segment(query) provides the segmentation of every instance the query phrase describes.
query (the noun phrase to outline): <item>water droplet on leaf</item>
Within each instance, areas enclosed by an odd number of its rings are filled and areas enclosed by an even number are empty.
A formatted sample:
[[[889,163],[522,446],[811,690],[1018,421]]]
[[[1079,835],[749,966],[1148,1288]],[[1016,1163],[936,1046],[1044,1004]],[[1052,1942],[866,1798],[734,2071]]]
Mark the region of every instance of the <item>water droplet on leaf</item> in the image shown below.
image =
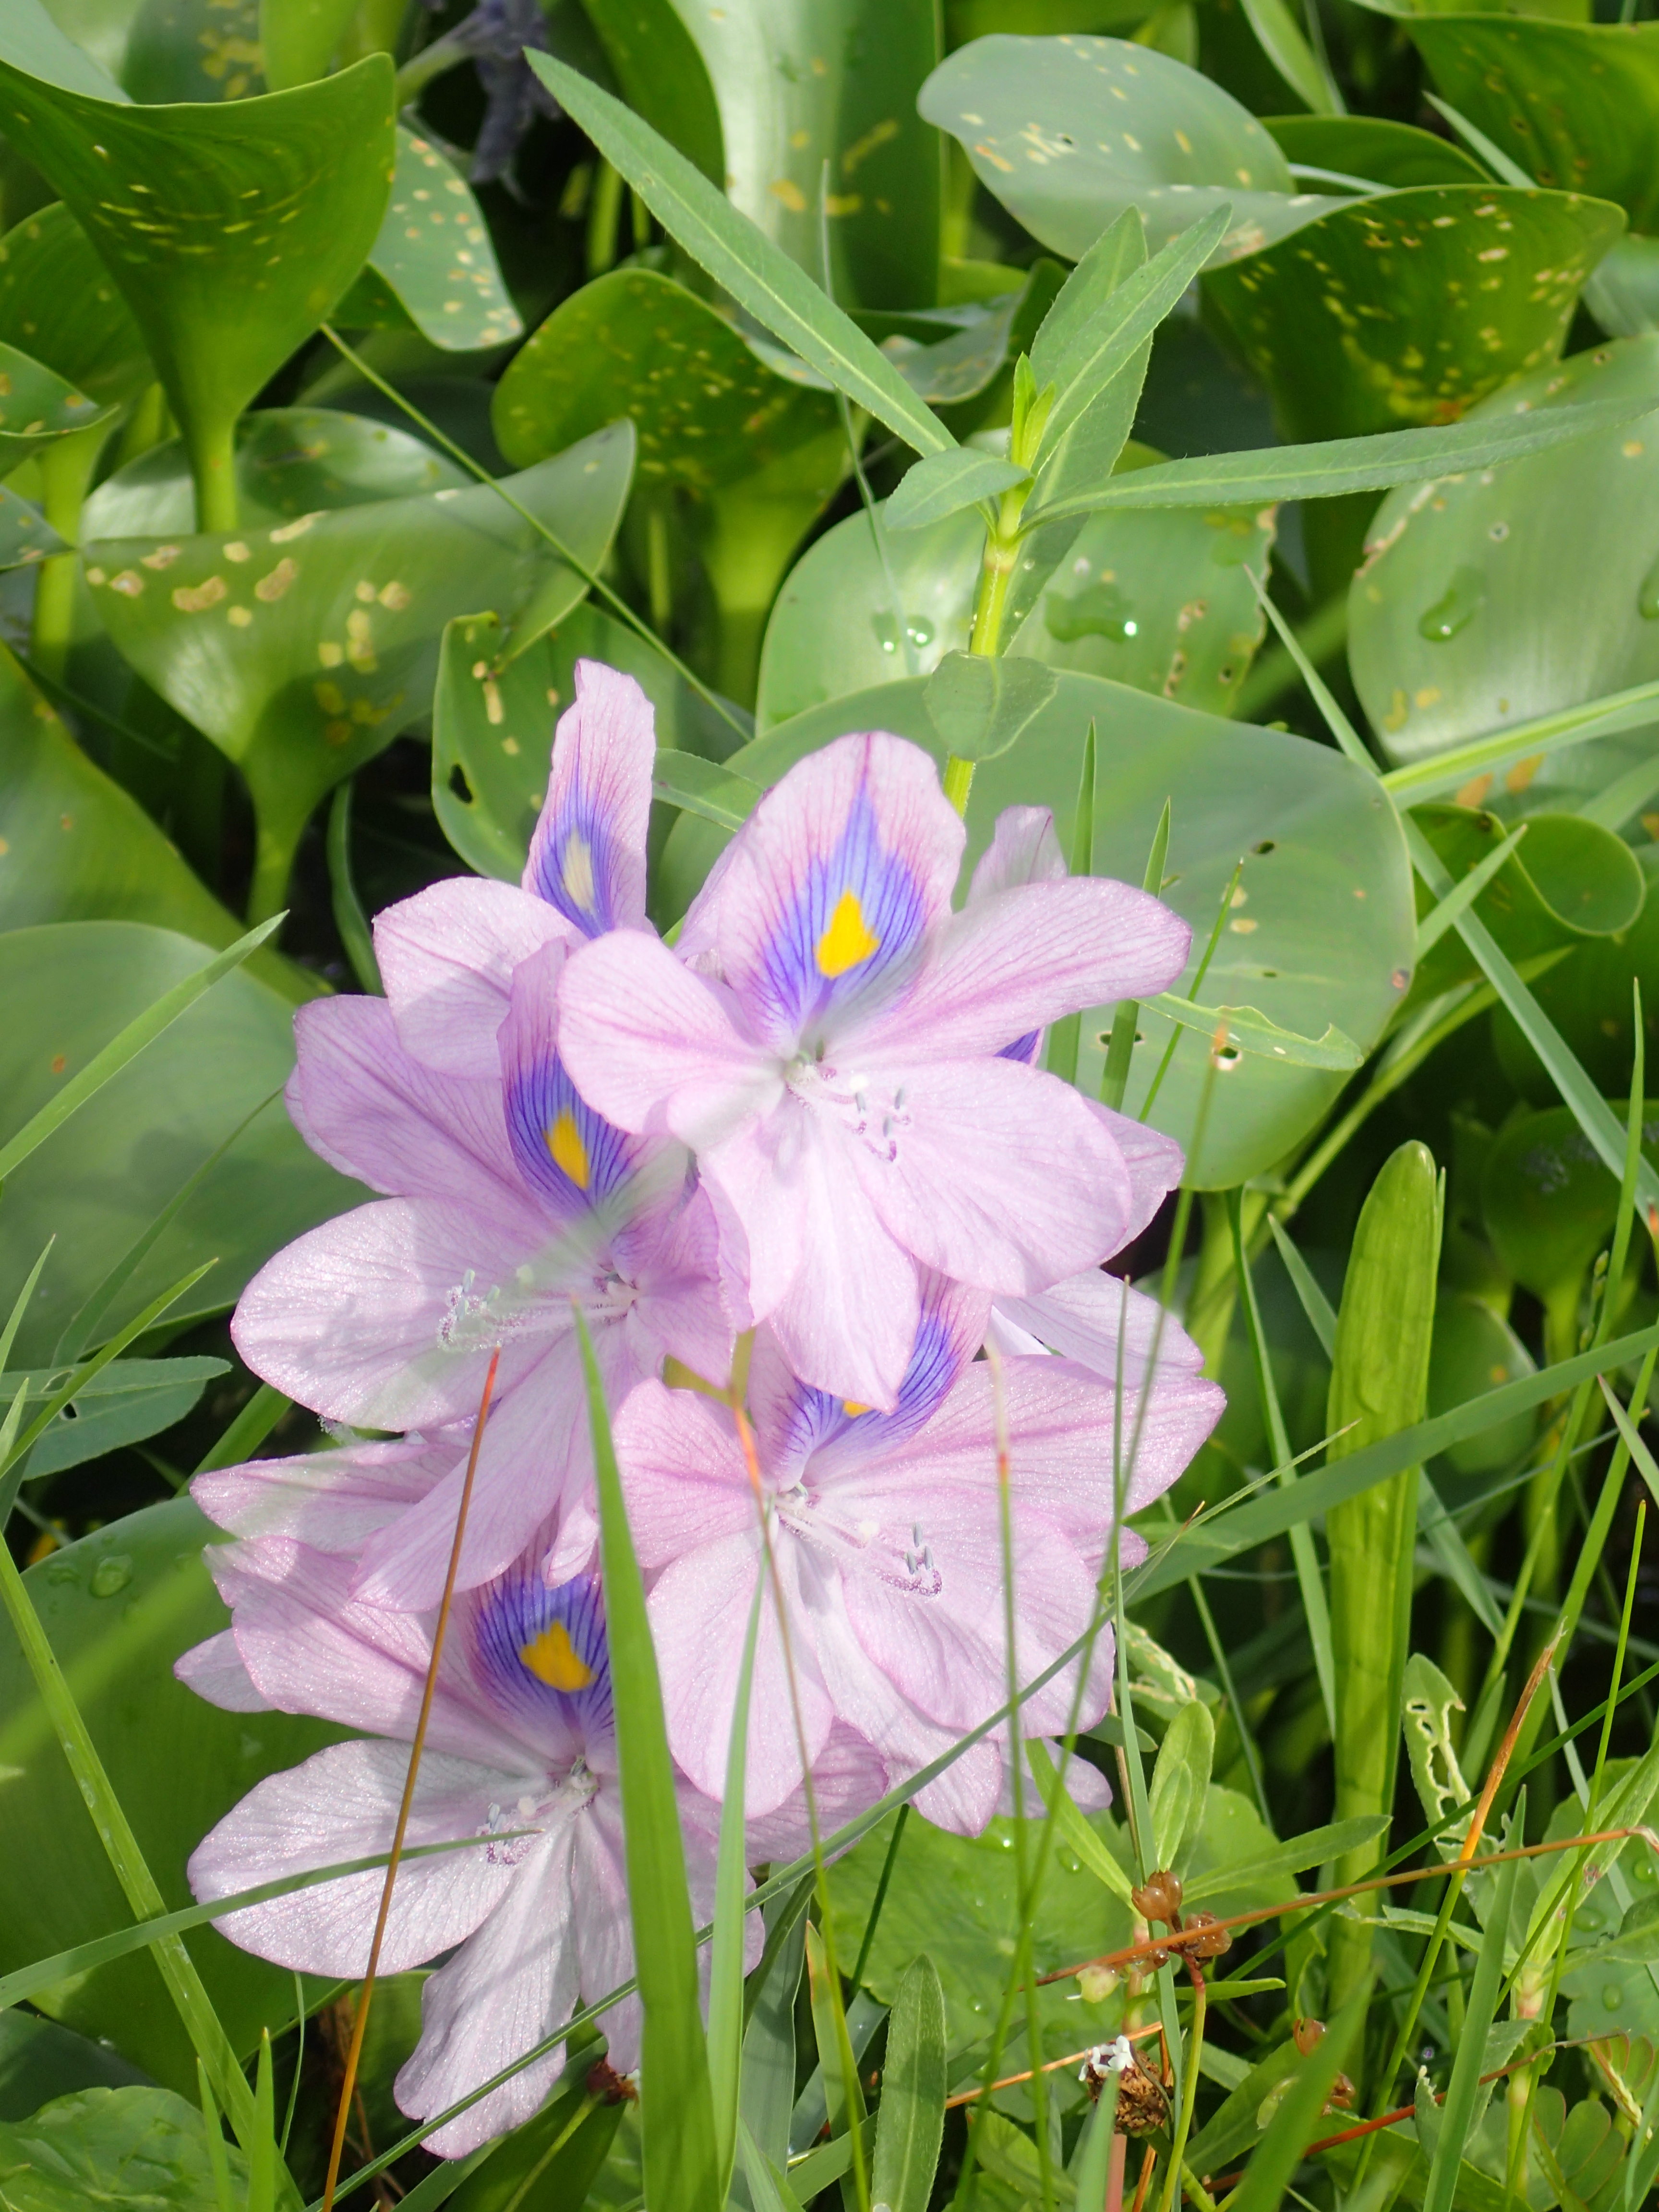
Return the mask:
[[[110,1554],[99,1561],[93,1571],[89,1583],[91,1592],[95,1597],[105,1598],[117,1595],[131,1583],[134,1571],[131,1557],[120,1554]]]
[[[1447,641],[1459,634],[1475,616],[1486,596],[1485,577],[1480,570],[1464,565],[1455,571],[1445,594],[1425,611],[1418,623],[1419,635],[1431,642]]]

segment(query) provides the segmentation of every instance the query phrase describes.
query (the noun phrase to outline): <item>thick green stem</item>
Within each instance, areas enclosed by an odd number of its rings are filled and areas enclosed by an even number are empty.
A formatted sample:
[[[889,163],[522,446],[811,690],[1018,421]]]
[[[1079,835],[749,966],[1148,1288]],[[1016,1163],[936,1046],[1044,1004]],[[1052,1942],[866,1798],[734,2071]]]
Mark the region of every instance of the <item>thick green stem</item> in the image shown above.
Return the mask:
[[[995,522],[987,533],[979,589],[970,633],[969,652],[982,657],[996,657],[1001,650],[1002,625],[1009,590],[1017,563],[1020,536],[1019,525],[1026,494],[1023,488],[1001,495]],[[960,815],[964,815],[975,772],[973,762],[952,755],[947,762],[943,780],[945,794]]]
[[[197,424],[187,427],[186,443],[196,493],[197,527],[202,532],[232,532],[239,527],[239,506],[234,464],[235,417]]]
[[[78,542],[81,512],[90,480],[108,436],[108,425],[101,425],[59,439],[39,454],[37,461],[43,488],[42,510],[48,525],[71,547]],[[70,552],[44,562],[36,577],[30,644],[31,655],[48,677],[62,681],[73,638],[78,556]]]
[[[1194,2006],[1180,2112],[1160,2204],[1160,2212],[1170,2212],[1182,2172],[1184,2154],[1194,2113],[1206,2012],[1207,1990],[1202,1974],[1194,1968],[1192,1974]]]

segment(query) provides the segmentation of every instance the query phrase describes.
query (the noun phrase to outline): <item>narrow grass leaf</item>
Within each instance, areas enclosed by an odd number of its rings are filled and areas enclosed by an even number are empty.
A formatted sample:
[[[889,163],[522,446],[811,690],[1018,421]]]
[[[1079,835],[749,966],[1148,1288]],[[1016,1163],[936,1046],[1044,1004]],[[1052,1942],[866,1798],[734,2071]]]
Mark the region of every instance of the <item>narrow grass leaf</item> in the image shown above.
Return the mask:
[[[740,830],[763,794],[762,789],[727,768],[672,748],[659,747],[655,754],[653,772],[653,796],[730,830]]]
[[[945,2101],[948,2088],[944,1998],[939,1974],[925,1952],[913,1960],[899,1984],[890,2015],[872,2169],[872,2198],[893,2212],[927,2212],[942,2141]]]
[[[206,993],[252,955],[280,927],[285,915],[276,914],[168,990],[118,1033],[0,1149],[0,1182],[3,1182],[39,1146]]]
[[[1395,431],[1249,452],[1235,452],[1164,463],[1126,473],[1054,503],[1042,511],[1045,522],[1108,509],[1199,506],[1334,496],[1373,490],[1504,463],[1616,427],[1651,411],[1651,399],[1646,396],[1518,415],[1480,417],[1449,426]]]
[[[1305,1315],[1328,1360],[1334,1353],[1337,1316],[1299,1250],[1275,1214],[1268,1212],[1267,1224],[1280,1257]]]
[[[645,2187],[654,2212],[715,2212],[723,2199],[682,1834],[656,1662],[641,1577],[629,1530],[601,1378],[580,1307],[573,1307],[586,1384],[601,1523],[601,1553],[637,1984],[643,2008],[641,2087]]]
[[[1511,1859],[1500,1871],[1474,1969],[1423,2201],[1423,2212],[1452,2212],[1462,2151],[1473,2130],[1487,2031],[1494,2017],[1503,1973],[1504,1948],[1511,1917],[1519,1862]]]
[[[760,2149],[741,2117],[738,2122],[738,2145],[754,2212],[803,2212],[799,2201],[775,2165]]]
[[[1139,1008],[1137,1000],[1120,1000],[1115,1010],[1102,1078],[1101,1103],[1114,1110],[1121,1110],[1133,1057]],[[1152,841],[1143,877],[1143,890],[1155,896],[1162,892],[1171,828],[1172,801],[1167,797]],[[1090,796],[1092,807],[1092,778]]]
[[[1093,832],[1097,759],[1097,734],[1095,720],[1091,717],[1085,738],[1069,872],[1073,877],[1089,876],[1093,872]],[[1069,1083],[1075,1083],[1081,1032],[1081,1012],[1074,1012],[1052,1024],[1047,1055],[1047,1070]]]
[[[1321,2118],[1336,2078],[1363,2024],[1370,1989],[1363,1985],[1346,2005],[1325,2034],[1297,2069],[1292,2082],[1248,2166],[1243,2181],[1229,2201],[1229,2212],[1276,2212],[1287,2201],[1291,2183],[1308,2142],[1318,2134]],[[1477,2038],[1473,2045],[1478,2063],[1480,2044]]]
[[[1650,725],[1659,702],[1659,680],[1613,693],[1498,731],[1382,774],[1382,781],[1398,802],[1411,802],[1455,791],[1480,772],[1498,769],[1517,757],[1546,755],[1626,729]],[[1588,805],[1580,811],[1596,819]],[[1616,830],[1622,821],[1602,825]]]
[[[1230,1863],[1184,1884],[1185,1903],[1197,1905],[1207,1896],[1224,1893],[1311,1869],[1372,1841],[1386,1831],[1389,1824],[1386,1813],[1354,1816],[1304,1833],[1274,1850],[1240,1863]]]
[[[351,864],[350,825],[354,779],[348,779],[337,786],[330,806],[325,846],[331,908],[337,932],[360,989],[367,994],[384,996],[384,987],[374,947],[371,926],[359,898]]]
[[[0,1330],[0,1374],[6,1370],[18,1331],[55,1242],[55,1237],[48,1240],[15,1301],[3,1330]]]
[[[890,360],[793,261],[772,242],[694,167],[629,108],[574,69],[544,53],[527,52],[526,58],[542,82],[685,251],[753,317],[840,390],[920,453],[947,453],[957,442],[939,418],[919,399]]]
[[[1033,1737],[1026,1740],[1027,1756],[1040,1797],[1054,1820],[1055,1832],[1084,1865],[1124,1905],[1132,1906],[1133,1882],[1078,1808],[1050,1758],[1047,1746]]]
[[[729,2185],[734,2158],[744,2027],[744,1967],[745,1923],[744,1786],[749,1745],[749,1717],[753,1672],[764,1589],[764,1580],[757,1575],[741,1658],[728,1752],[719,1839],[708,2034],[708,2062],[720,2180],[720,2202]]]
[[[1289,1471],[1291,1452],[1277,1390],[1243,1231],[1242,1191],[1234,1191],[1229,1200],[1236,1273],[1255,1372],[1259,1400],[1280,1484],[1295,1480]],[[1336,1678],[1329,1607],[1312,1533],[1305,1522],[1298,1522],[1288,1532],[1328,1724],[1334,1741],[1337,1729]]]
[[[1443,897],[1419,923],[1413,962],[1419,966],[1426,955],[1481,893],[1521,842],[1528,825],[1522,821],[1485,859]]]
[[[193,1471],[198,1474],[233,1466],[252,1457],[294,1402],[270,1384],[262,1384]]]

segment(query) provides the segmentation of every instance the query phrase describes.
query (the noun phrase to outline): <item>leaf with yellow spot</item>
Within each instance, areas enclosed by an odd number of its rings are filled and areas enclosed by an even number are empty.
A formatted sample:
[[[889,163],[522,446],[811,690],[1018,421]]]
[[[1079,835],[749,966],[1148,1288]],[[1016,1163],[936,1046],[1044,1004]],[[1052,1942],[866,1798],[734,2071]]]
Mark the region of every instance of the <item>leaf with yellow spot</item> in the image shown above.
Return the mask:
[[[240,766],[254,800],[261,847],[256,900],[280,904],[293,845],[321,796],[429,709],[445,623],[482,599],[511,619],[533,606],[543,620],[561,620],[585,594],[586,584],[492,485],[478,484],[301,516],[270,529],[185,536],[164,575],[152,576],[142,565],[155,540],[129,538],[93,542],[83,550],[93,602],[118,650],[148,683]],[[603,560],[620,519],[631,477],[633,434],[625,422],[505,483],[514,498],[591,569]]]
[[[450,351],[472,351],[509,342],[522,335],[523,325],[503,280],[484,216],[466,181],[430,141],[400,123],[397,131],[396,166],[386,213],[366,265],[336,312],[341,326],[416,330],[431,344]]]

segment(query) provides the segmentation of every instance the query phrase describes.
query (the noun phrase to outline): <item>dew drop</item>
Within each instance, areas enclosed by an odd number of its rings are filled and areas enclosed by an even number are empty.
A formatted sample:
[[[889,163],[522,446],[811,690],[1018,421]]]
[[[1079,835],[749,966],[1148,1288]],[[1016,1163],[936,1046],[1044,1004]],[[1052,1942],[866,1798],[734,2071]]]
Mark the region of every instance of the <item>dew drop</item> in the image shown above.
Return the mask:
[[[1610,2011],[1618,2010],[1622,2002],[1623,1991],[1621,1984],[1608,1984],[1604,1986],[1601,1995],[1604,2006]]]
[[[872,617],[872,627],[884,653],[891,654],[897,651],[899,641],[899,631],[897,623],[890,613],[884,610],[877,612]]]
[[[1659,618],[1659,558],[1656,558],[1641,580],[1638,592],[1638,611],[1644,620],[1651,621]]]
[[[934,641],[936,632],[933,623],[925,616],[913,614],[907,618],[906,633],[909,640],[916,647],[924,649]]]
[[[1418,634],[1430,642],[1447,641],[1457,635],[1476,615],[1486,597],[1486,584],[1482,571],[1465,565],[1455,570],[1447,591],[1419,620]]]
[[[132,1578],[133,1566],[130,1557],[120,1554],[110,1554],[99,1561],[91,1576],[88,1586],[93,1595],[100,1598],[113,1596],[128,1586]]]

